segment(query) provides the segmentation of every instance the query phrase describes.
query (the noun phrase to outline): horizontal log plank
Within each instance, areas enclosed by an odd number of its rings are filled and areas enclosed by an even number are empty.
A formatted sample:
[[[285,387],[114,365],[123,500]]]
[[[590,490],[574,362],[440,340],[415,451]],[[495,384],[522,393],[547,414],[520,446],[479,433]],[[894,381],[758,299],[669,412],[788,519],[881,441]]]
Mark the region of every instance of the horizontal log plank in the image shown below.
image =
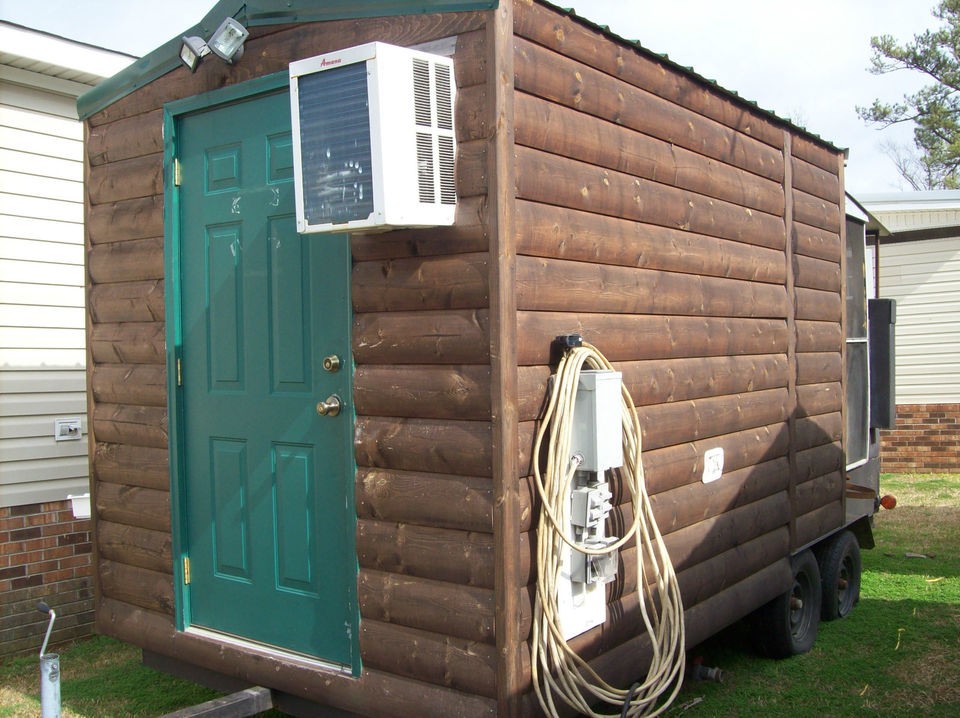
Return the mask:
[[[93,366],[89,372],[93,397],[97,403],[116,404],[127,404],[164,407],[167,405],[167,387],[166,368],[161,365],[140,364],[122,365],[104,364]]]
[[[164,322],[165,310],[164,283],[162,279],[105,284],[97,284],[91,287],[89,293],[88,310],[93,321],[99,323],[144,322]]]
[[[456,154],[455,180],[457,197],[485,197],[488,191],[487,182],[487,142],[483,140],[462,142],[457,145]]]
[[[355,262],[351,279],[351,298],[355,312],[413,311],[424,310],[486,308],[489,304],[489,254],[479,253],[426,258],[422,257]]]
[[[786,489],[790,478],[787,457],[778,457],[755,465],[732,470],[725,470],[720,480],[709,485],[701,482],[688,484],[671,490],[658,493],[650,498],[660,532],[668,534],[707,519],[759,500]]]
[[[491,590],[366,569],[361,569],[359,576],[359,600],[362,617],[396,624],[493,645],[495,641],[494,626],[494,594]]]
[[[149,610],[172,616],[174,612],[173,583],[171,574],[128,565],[110,560],[100,560],[97,565],[100,593],[103,598],[124,602]]]
[[[354,401],[357,414],[367,416],[404,416],[414,418],[491,420],[490,367],[482,365],[377,365],[365,364],[357,367],[354,377]]]
[[[806,352],[797,354],[797,381],[798,385],[840,381],[842,376],[842,355],[838,352]]]
[[[795,254],[793,258],[795,286],[838,293],[841,291],[841,273],[839,264],[801,255]]]
[[[485,215],[485,203],[481,197],[458,198],[455,221],[454,226],[406,229],[365,234],[361,233],[351,234],[350,240],[352,257],[357,262],[403,258],[486,252],[490,245],[483,222]]]
[[[514,64],[516,89],[572,108],[584,113],[619,124],[742,169],[776,182],[782,182],[784,169],[782,152],[697,113],[600,71],[519,37],[515,42]]]
[[[793,224],[793,232],[795,243],[795,254],[812,257],[839,264],[843,251],[840,241],[839,233],[831,232],[804,224],[795,220]]]
[[[520,144],[693,192],[771,214],[782,215],[784,208],[783,188],[780,184],[621,125],[587,115],[576,110],[523,93],[517,93],[515,100],[515,140]]]
[[[706,83],[661,57],[638,46],[611,42],[608,36],[572,17],[558,14],[554,9],[534,3],[518,4],[514,12],[515,33],[553,50],[664,98],[764,142],[775,148],[783,148],[781,124],[759,114],[755,106],[718,89],[713,83]]]
[[[389,673],[472,694],[496,698],[496,668],[497,656],[495,647],[487,644],[445,636],[407,627],[366,619],[360,625],[360,647],[364,666]]]
[[[489,311],[484,310],[455,310],[427,312],[391,312],[358,314],[354,316],[352,337],[354,358],[357,364],[483,364],[489,360]]]
[[[88,206],[85,226],[90,242],[95,245],[145,238],[155,238],[164,236],[163,209],[163,196],[159,194],[152,196]]]
[[[99,518],[96,533],[97,544],[100,560],[108,560],[128,565],[152,570],[167,574],[172,574],[172,539],[169,531],[159,531],[115,523]]]
[[[844,161],[842,151],[819,142],[808,136],[798,134],[791,144],[791,151],[792,155],[816,166],[831,174],[838,174]]]
[[[401,522],[466,531],[493,532],[493,485],[489,478],[400,471],[360,467],[357,472],[356,489],[356,503],[358,518]]]
[[[769,248],[702,235],[682,230],[641,223],[553,205],[517,200],[514,227],[518,254],[574,260],[729,278],[783,284],[786,276],[783,247]]]
[[[844,487],[843,477],[841,471],[835,471],[797,485],[793,505],[793,514],[798,517],[816,510],[831,503],[841,503]]]
[[[648,450],[730,434],[748,429],[775,424],[788,419],[790,404],[789,391],[785,388],[781,388],[724,396],[640,407],[638,411],[643,437],[643,447]]]
[[[166,448],[168,436],[167,431],[167,407],[142,406],[115,404],[96,404],[92,413],[93,432],[99,441],[157,448]]]
[[[95,205],[139,198],[148,198],[163,193],[163,153],[155,153],[150,155],[115,162],[105,165],[90,167],[86,183],[90,203]]]
[[[123,322],[109,324],[95,323],[90,333],[90,349],[95,364],[151,364],[166,365],[166,349],[165,326],[162,322]]]
[[[793,187],[820,198],[837,203],[842,196],[839,178],[836,173],[836,163],[832,171],[827,171],[796,156],[791,156],[792,182]]]
[[[842,434],[842,420],[840,411],[834,413],[798,418],[796,424],[796,436],[795,445],[798,452],[803,450],[825,445],[830,445],[841,440]]]
[[[105,521],[169,534],[171,530],[171,499],[169,490],[158,489],[112,483],[98,482],[95,493],[95,504],[98,518]]]
[[[784,354],[787,347],[787,334],[785,321],[765,319],[675,317],[520,311],[518,315],[518,341],[517,360],[519,365],[549,364],[550,343],[556,336],[564,334],[580,334],[587,341],[595,345],[611,362],[655,359],[768,354]]]
[[[455,75],[458,91],[468,87],[484,84],[487,79],[486,69],[489,51],[487,45],[487,34],[482,27],[475,30],[458,33],[456,40],[456,48],[453,56]]]
[[[359,416],[355,430],[355,452],[357,465],[365,467],[472,476],[492,476],[491,422],[385,418]]]
[[[163,152],[163,111],[158,109],[144,114],[122,119],[115,122],[90,127],[86,140],[85,148],[88,161],[91,166],[98,166],[151,154]]]
[[[815,543],[840,528],[843,524],[844,517],[842,500],[836,500],[806,514],[796,517],[796,529],[793,550],[797,550],[801,547]]]
[[[796,416],[800,417],[837,412],[841,410],[842,400],[842,387],[840,383],[828,383],[801,385],[797,387],[797,405]]]
[[[600,214],[777,249],[785,245],[785,227],[782,218],[629,175],[524,147],[516,147],[516,197],[534,202],[551,203]]]
[[[794,188],[793,193],[793,208],[796,221],[822,229],[828,232],[839,232],[842,219],[842,212],[837,203],[839,196],[830,201],[806,193]]]
[[[169,467],[169,454],[167,449],[135,446],[98,441],[94,449],[93,474],[97,481],[169,491],[170,484]]]
[[[360,519],[357,526],[357,550],[360,567],[489,589],[494,588],[493,536],[489,533],[469,532],[399,523]]]
[[[622,373],[624,387],[628,390],[635,404],[641,406],[735,394],[787,386],[787,360],[783,353],[757,356],[704,357],[626,362],[616,362],[613,367]],[[533,420],[539,416],[546,399],[550,368],[545,366],[525,366],[518,369],[518,399],[519,417],[522,421]]]
[[[684,606],[694,606],[704,601],[789,555],[790,539],[788,527],[783,526],[728,550],[712,558],[695,565],[679,573],[678,579]]]
[[[90,280],[95,284],[115,282],[131,282],[141,280],[163,280],[164,274],[163,237],[152,237],[143,239],[112,242],[92,245],[87,256],[87,264]]]
[[[796,304],[796,316],[798,320],[819,321],[827,322],[834,321],[839,323],[842,316],[842,302],[839,292],[828,292],[815,289],[808,289],[798,286],[795,290]]]
[[[840,316],[835,317],[832,321],[819,321],[797,320],[796,324],[797,336],[797,353],[822,353],[827,352],[840,353],[843,341],[840,323]]]
[[[624,314],[654,314],[696,316],[786,318],[787,305],[786,292],[784,286],[728,279],[545,258],[518,256],[516,262],[517,309],[533,311],[588,311]]]
[[[795,483],[799,484],[830,473],[842,471],[845,463],[842,447],[839,441],[838,442],[823,444],[796,452]]]
[[[770,532],[787,523],[791,518],[789,497],[785,491],[781,491],[749,504],[734,509],[683,528],[663,537],[670,554],[675,570],[679,572],[757,537]]]
[[[267,686],[278,691],[361,715],[376,715],[383,696],[390,696],[390,709],[396,718],[447,718],[454,716],[493,718],[496,714],[496,701],[367,668],[357,678],[332,671],[317,670],[314,665],[295,659],[232,645],[216,639],[177,631],[170,616],[111,599],[104,599],[99,606],[96,618],[97,631],[180,661],[195,665],[248,684]]]

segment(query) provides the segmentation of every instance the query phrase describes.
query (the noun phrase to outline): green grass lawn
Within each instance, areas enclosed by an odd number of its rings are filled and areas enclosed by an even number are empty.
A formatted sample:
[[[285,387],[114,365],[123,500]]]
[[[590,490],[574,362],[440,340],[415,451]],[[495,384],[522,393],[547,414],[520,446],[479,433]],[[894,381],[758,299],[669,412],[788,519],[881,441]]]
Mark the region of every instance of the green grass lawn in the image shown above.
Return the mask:
[[[883,477],[883,490],[898,496],[897,509],[878,513],[875,528],[876,549],[863,552],[862,601],[846,619],[822,624],[817,642],[811,653],[778,662],[755,657],[745,625],[735,625],[699,647],[693,654],[702,656],[705,665],[720,667],[725,673],[725,683],[688,682],[667,716],[789,716],[793,718],[831,718],[837,716],[960,716],[960,475]],[[98,636],[61,651],[63,718],[150,718],[213,698],[215,693],[142,666],[137,648]],[[0,662],[0,718],[33,718],[39,715],[38,662],[33,656]]]
[[[829,718],[836,716],[960,716],[960,476],[884,476],[881,489],[898,497],[898,508],[877,514],[874,530],[876,548],[864,551],[861,601],[847,618],[823,624],[812,652],[782,661],[759,660],[752,652],[746,626],[736,625],[697,648],[706,665],[724,669],[725,683],[688,683],[668,715],[715,716],[773,716]]]

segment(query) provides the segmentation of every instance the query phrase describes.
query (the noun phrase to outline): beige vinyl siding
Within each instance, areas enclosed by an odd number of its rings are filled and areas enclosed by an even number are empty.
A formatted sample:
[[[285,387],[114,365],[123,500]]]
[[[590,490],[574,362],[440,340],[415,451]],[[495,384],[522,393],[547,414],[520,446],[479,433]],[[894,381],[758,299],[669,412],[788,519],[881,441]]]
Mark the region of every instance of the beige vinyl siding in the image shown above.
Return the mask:
[[[896,403],[901,404],[960,403],[960,237],[943,239],[922,240],[881,245],[880,254],[880,295],[897,299],[896,348]],[[909,229],[929,226],[916,222]]]
[[[85,371],[82,126],[76,119],[75,96],[21,85],[35,74],[21,70],[14,74],[18,82],[0,81],[0,506],[13,506],[61,499],[88,491]],[[54,441],[55,418],[81,417],[83,437],[80,441]],[[54,80],[37,76],[35,86],[48,87]]]

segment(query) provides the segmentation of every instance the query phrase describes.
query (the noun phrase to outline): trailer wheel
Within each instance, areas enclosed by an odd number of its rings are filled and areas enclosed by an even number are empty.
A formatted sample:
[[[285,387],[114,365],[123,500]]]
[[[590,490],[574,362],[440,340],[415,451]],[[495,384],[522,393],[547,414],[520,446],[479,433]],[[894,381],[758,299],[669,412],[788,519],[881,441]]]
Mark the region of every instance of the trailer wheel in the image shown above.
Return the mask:
[[[861,580],[861,558],[859,544],[852,532],[845,530],[830,538],[820,553],[820,568],[822,583],[822,597],[821,618],[827,621],[845,617],[853,608],[859,599]]]
[[[754,634],[758,648],[762,654],[772,658],[784,658],[808,652],[814,644],[819,626],[821,610],[821,581],[817,559],[810,550],[805,550],[791,560],[794,579],[793,587],[758,610]]]

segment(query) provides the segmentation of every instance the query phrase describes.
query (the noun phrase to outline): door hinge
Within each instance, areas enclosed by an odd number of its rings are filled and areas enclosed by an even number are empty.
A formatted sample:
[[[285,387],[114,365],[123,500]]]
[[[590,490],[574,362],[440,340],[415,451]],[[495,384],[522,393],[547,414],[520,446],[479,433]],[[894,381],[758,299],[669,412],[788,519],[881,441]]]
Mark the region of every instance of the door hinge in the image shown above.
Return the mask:
[[[190,564],[190,559],[187,555],[183,559],[183,580],[185,585],[189,585],[191,583]]]
[[[181,165],[178,158],[174,158],[173,163],[173,183],[175,187],[180,187],[182,180]]]
[[[182,364],[182,359],[178,357],[176,360],[176,387],[183,387]]]

